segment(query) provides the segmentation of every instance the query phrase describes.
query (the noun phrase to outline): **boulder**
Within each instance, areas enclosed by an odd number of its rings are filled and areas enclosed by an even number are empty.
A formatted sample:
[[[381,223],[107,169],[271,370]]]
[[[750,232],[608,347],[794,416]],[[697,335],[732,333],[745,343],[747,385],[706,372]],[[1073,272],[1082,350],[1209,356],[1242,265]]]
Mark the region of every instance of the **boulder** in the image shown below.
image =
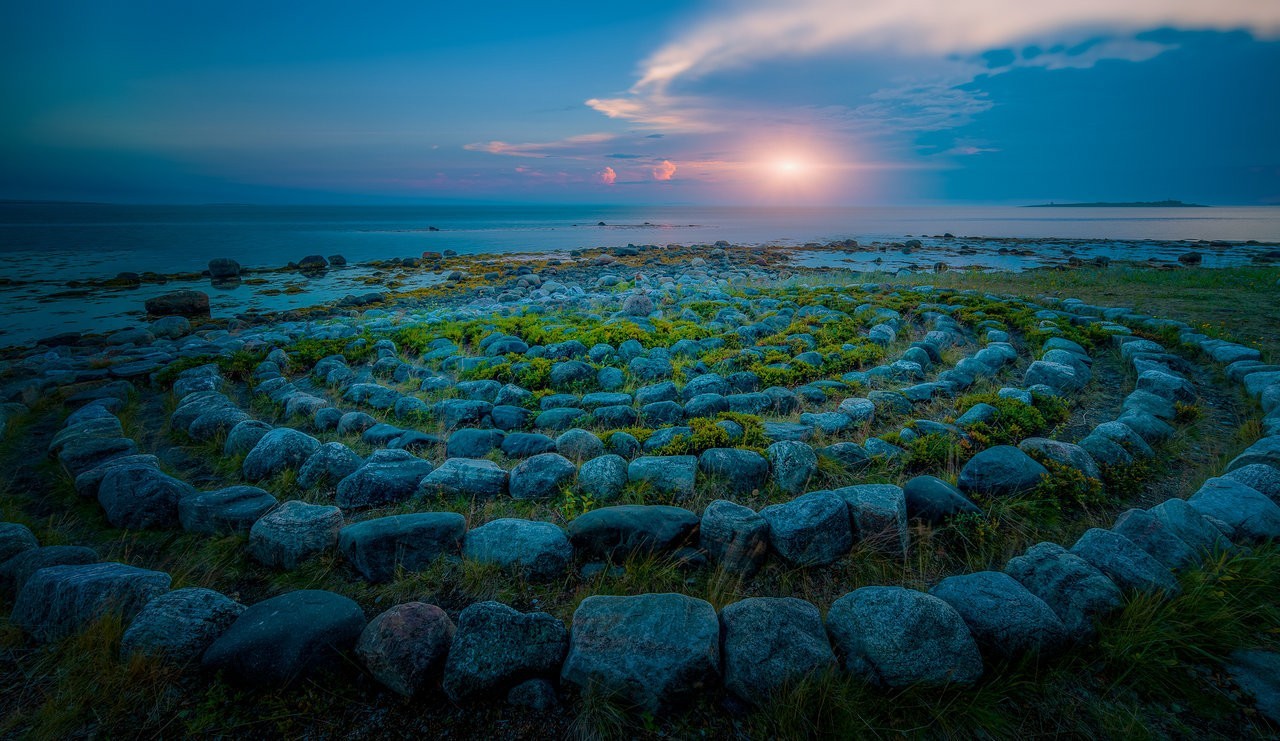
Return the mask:
[[[757,572],[767,556],[769,541],[769,522],[759,514],[750,508],[725,500],[716,500],[706,507],[701,518],[699,530],[700,546],[714,563],[727,572],[749,578]]]
[[[674,500],[682,500],[693,496],[698,460],[695,456],[644,456],[631,461],[628,465],[628,480],[633,483],[644,483],[660,494],[670,495]]]
[[[583,494],[596,501],[605,502],[615,500],[620,496],[628,481],[627,464],[625,459],[615,454],[606,454],[588,460],[580,466],[577,476],[578,487]]]
[[[985,571],[945,578],[932,588],[930,593],[951,605],[964,619],[981,651],[1002,659],[1013,659],[1029,653],[1052,654],[1066,646],[1067,632],[1061,620],[1048,605],[1007,574],[1000,572]]]
[[[119,615],[126,625],[153,598],[169,590],[171,580],[168,574],[138,568],[118,563],[108,562],[78,565],[59,565],[41,569],[30,576],[23,585],[15,600],[9,621],[37,640],[43,642],[55,641],[79,632],[97,620],[111,614]]]
[[[797,441],[783,441],[773,443],[765,452],[770,463],[773,479],[782,490],[793,496],[802,493],[811,477],[817,472],[817,460],[813,449],[805,443]]]
[[[526,575],[533,581],[548,581],[564,575],[573,556],[573,549],[564,531],[554,523],[504,518],[491,521],[467,532],[463,541],[462,556],[469,560],[486,564],[494,564],[509,572]]]
[[[767,482],[770,468],[768,460],[755,451],[732,448],[712,448],[702,452],[698,458],[698,469],[705,475],[722,482],[730,492],[741,495],[763,488]]]
[[[178,523],[179,502],[195,493],[195,489],[187,483],[170,476],[149,465],[113,466],[104,475],[98,489],[98,500],[109,522],[116,528],[135,530],[168,528]]]
[[[1126,537],[1170,569],[1181,569],[1197,565],[1201,562],[1201,556],[1179,537],[1158,518],[1146,510],[1130,509],[1119,516],[1111,529],[1115,532]]]
[[[429,512],[389,516],[367,520],[343,527],[338,534],[338,546],[346,558],[363,578],[372,583],[390,581],[401,568],[409,572],[421,570],[442,556],[459,554],[466,527],[465,519],[460,514],[448,512]]]
[[[894,557],[902,557],[907,553],[909,540],[906,500],[903,489],[897,486],[885,484],[863,484],[837,489],[832,492],[846,501],[848,506],[856,539]]]
[[[1070,549],[1071,553],[1080,557],[1106,575],[1120,588],[1125,591],[1155,592],[1162,591],[1170,595],[1177,595],[1181,590],[1171,571],[1140,547],[1124,536],[1109,530],[1093,528],[1086,531]]]
[[[1234,541],[1261,542],[1280,538],[1280,506],[1262,493],[1231,478],[1217,477],[1208,480],[1187,500],[1189,505],[1203,516],[1215,518],[1224,523],[1231,529],[1229,535]]]
[[[164,593],[149,601],[129,625],[121,640],[120,648],[121,656],[126,658],[135,654],[159,656],[178,665],[198,661],[211,644],[230,626],[246,608],[242,605],[214,590],[192,587]]]
[[[621,559],[635,552],[671,551],[684,545],[694,536],[699,524],[699,518],[689,510],[665,505],[619,505],[592,510],[577,517],[568,524],[568,535],[575,549],[584,555],[610,559]]]
[[[202,292],[193,290],[179,290],[166,293],[145,301],[145,309],[148,314],[154,316],[167,316],[171,315],[191,317],[210,317],[210,304],[208,295]]]
[[[501,448],[505,435],[501,430],[489,429],[464,428],[456,430],[449,435],[445,450],[446,456],[450,458],[460,458],[477,459],[482,458]]]
[[[1091,455],[1083,448],[1077,445],[1047,438],[1034,437],[1023,440],[1017,447],[1028,454],[1036,454],[1062,465],[1070,467],[1093,479],[1101,479],[1101,469]]]
[[[1262,493],[1278,504],[1280,504],[1280,468],[1261,464],[1249,464],[1224,473],[1223,478],[1230,479]]]
[[[25,550],[0,562],[0,595],[5,595],[11,599],[17,596],[28,579],[39,570],[53,566],[94,564],[99,561],[97,553],[90,548],[79,546],[46,546]]]
[[[903,488],[908,515],[913,519],[921,520],[932,525],[940,525],[957,514],[981,514],[981,509],[950,484],[936,477],[927,475],[913,478],[906,483]]]
[[[604,445],[599,438],[587,430],[576,428],[564,432],[556,438],[556,449],[559,454],[572,461],[578,463],[600,456],[604,453]]]
[[[544,612],[522,613],[496,602],[481,602],[469,606],[459,615],[456,633],[445,664],[443,685],[446,695],[455,703],[502,693],[529,679],[555,676],[565,656],[568,640],[563,622]]]
[[[1056,544],[1045,542],[1031,547],[1024,555],[1012,558],[1006,566],[1005,571],[1049,606],[1062,621],[1072,640],[1081,641],[1094,635],[1097,620],[1119,609],[1123,604],[1123,595],[1112,580],[1086,561]]]
[[[309,456],[298,471],[296,482],[301,489],[309,489],[326,482],[336,484],[359,469],[366,462],[362,458],[344,444],[337,442],[329,442],[323,444]]]
[[[270,478],[286,470],[299,468],[320,446],[320,442],[314,438],[291,428],[284,427],[274,429],[263,436],[248,454],[242,465],[242,474],[247,481],[259,481]]]
[[[1260,439],[1231,461],[1226,468],[1228,472],[1233,471],[1247,465],[1256,464],[1265,464],[1273,467],[1280,468],[1280,434]]]
[[[307,559],[332,547],[336,544],[343,521],[341,510],[337,507],[311,504],[291,499],[259,519],[251,526],[248,545],[250,554],[260,562],[272,567],[291,570]]]
[[[214,491],[194,494],[181,500],[178,506],[178,517],[184,530],[190,532],[221,535],[235,533],[247,533],[258,519],[277,506],[278,502],[273,495],[257,487],[238,485]]]
[[[509,475],[509,490],[512,497],[520,500],[545,499],[553,497],[572,484],[578,468],[568,459],[557,453],[544,453],[527,458],[512,469]]]
[[[411,697],[440,678],[456,628],[446,613],[437,606],[420,602],[411,602],[395,606],[377,616],[365,627],[355,646],[355,652],[371,675],[389,689],[405,697]]]
[[[961,615],[945,601],[929,594],[900,587],[862,587],[836,600],[827,614],[827,630],[847,672],[877,686],[894,688],[920,685],[971,684],[982,676],[983,664],[979,649]]]
[[[433,469],[432,463],[403,450],[378,450],[372,454],[364,464],[338,483],[335,501],[339,506],[348,509],[373,507],[396,503],[410,498],[417,490],[420,483]]]
[[[720,612],[724,682],[726,688],[748,703],[763,704],[783,690],[808,677],[824,673],[835,666],[835,658],[818,609],[808,602],[794,598],[761,598],[744,599],[726,606]]]
[[[614,698],[630,706],[653,714],[688,700],[713,685],[719,675],[720,653],[720,627],[714,608],[705,601],[678,594],[647,594],[636,596],[587,596],[574,613],[568,654],[561,672],[562,680],[587,692]]]
[[[772,549],[789,563],[798,566],[822,566],[834,563],[850,551],[853,539],[848,506],[843,498],[828,490],[806,494],[784,504],[772,505],[761,510],[760,514],[769,524],[769,539]]]
[[[420,498],[457,497],[479,500],[489,500],[507,494],[508,473],[492,461],[483,459],[450,458],[422,479],[416,491],[416,496]]]
[[[226,678],[236,683],[274,689],[289,685],[298,680],[325,672],[339,670],[349,664],[344,655],[352,649],[366,626],[366,620],[358,604],[346,597],[324,590],[297,590],[256,603],[242,612],[225,632],[205,651],[201,664],[207,671],[220,672]]]
[[[1023,493],[1035,488],[1048,473],[1047,469],[1018,448],[1006,444],[985,449],[973,456],[960,471],[957,482],[959,490],[967,494],[979,493],[991,496],[1011,496]]]
[[[39,548],[39,542],[29,528],[22,524],[7,522],[2,522],[0,526],[0,564],[24,551]]]

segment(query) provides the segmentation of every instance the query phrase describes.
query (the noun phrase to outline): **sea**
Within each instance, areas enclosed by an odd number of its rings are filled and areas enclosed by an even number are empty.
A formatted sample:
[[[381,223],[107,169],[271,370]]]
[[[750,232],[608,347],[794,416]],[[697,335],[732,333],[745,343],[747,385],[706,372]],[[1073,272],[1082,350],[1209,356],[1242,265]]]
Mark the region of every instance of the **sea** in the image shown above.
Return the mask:
[[[248,267],[278,267],[310,255],[342,255],[351,263],[453,250],[461,254],[563,251],[580,248],[651,244],[709,244],[722,240],[737,244],[791,246],[851,239],[867,242],[953,234],[959,237],[1088,240],[1094,253],[1105,254],[1111,241],[1144,240],[1167,242],[1198,240],[1280,243],[1280,206],[1183,208],[960,206],[785,208],[685,206],[507,205],[276,206],[225,204],[197,205],[142,205],[0,202],[0,345],[15,344],[62,331],[109,331],[137,321],[144,298],[179,286],[144,285],[131,291],[67,291],[67,281],[110,278],[120,272],[190,273],[204,270],[211,258],[229,257]],[[248,286],[211,290],[215,314],[254,308],[277,309],[318,303],[349,292],[342,275],[309,284],[306,292],[269,296]]]

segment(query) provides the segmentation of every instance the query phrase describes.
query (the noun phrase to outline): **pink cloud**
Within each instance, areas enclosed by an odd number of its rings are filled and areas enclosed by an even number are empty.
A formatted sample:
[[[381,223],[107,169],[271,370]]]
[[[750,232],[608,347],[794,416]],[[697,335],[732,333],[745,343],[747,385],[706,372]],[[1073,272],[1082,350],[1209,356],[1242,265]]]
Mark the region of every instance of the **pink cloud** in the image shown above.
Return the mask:
[[[668,160],[663,160],[661,164],[653,168],[652,173],[655,180],[663,181],[667,181],[672,179],[677,169],[675,164]]]
[[[614,169],[607,166],[595,174],[600,183],[607,185],[612,185],[616,182],[617,175]]]

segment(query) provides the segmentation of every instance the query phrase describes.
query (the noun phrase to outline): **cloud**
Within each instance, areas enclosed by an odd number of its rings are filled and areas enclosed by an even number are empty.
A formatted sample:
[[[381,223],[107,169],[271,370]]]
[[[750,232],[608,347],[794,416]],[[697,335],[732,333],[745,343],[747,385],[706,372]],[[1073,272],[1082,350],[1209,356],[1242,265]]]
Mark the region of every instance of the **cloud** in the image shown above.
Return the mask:
[[[599,182],[605,185],[613,185],[617,179],[617,175],[614,169],[607,166],[595,174]]]
[[[661,163],[653,168],[652,173],[654,179],[660,181],[668,181],[672,179],[677,169],[675,164],[668,160],[663,160]]]
[[[834,53],[892,54],[902,57],[963,57],[1037,41],[1117,35],[1164,27],[1217,30],[1247,29],[1268,38],[1280,35],[1280,2],[1269,0],[1073,0],[856,0],[735,0],[725,0],[703,20],[692,24],[642,62],[637,80],[624,96],[590,99],[585,104],[607,116],[652,128],[687,132],[716,131],[706,103],[678,90],[692,81],[723,71],[747,68],[766,61]],[[1042,55],[1033,64],[1050,68],[1091,66],[1101,59],[1121,58],[1136,61],[1150,58],[1166,48],[1151,42],[1122,39],[1094,46],[1080,54]]]
[[[610,141],[616,138],[616,134],[604,133],[592,133],[573,136],[554,141],[513,144],[500,141],[496,141],[466,144],[463,148],[470,151],[482,151],[492,154],[536,158],[543,158],[559,154],[571,153],[575,150]]]

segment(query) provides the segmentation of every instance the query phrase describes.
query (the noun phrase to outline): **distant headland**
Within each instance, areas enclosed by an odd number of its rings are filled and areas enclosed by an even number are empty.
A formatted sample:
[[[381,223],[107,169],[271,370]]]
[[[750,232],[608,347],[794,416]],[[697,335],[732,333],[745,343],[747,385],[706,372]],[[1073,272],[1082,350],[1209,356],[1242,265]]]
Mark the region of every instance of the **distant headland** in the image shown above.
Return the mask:
[[[1187,203],[1177,200],[1162,200],[1164,201],[1141,202],[1098,202],[1076,203],[1055,203],[1033,204],[1024,207],[1045,208],[1098,208],[1102,207],[1127,208],[1204,208],[1209,206],[1202,204]]]

